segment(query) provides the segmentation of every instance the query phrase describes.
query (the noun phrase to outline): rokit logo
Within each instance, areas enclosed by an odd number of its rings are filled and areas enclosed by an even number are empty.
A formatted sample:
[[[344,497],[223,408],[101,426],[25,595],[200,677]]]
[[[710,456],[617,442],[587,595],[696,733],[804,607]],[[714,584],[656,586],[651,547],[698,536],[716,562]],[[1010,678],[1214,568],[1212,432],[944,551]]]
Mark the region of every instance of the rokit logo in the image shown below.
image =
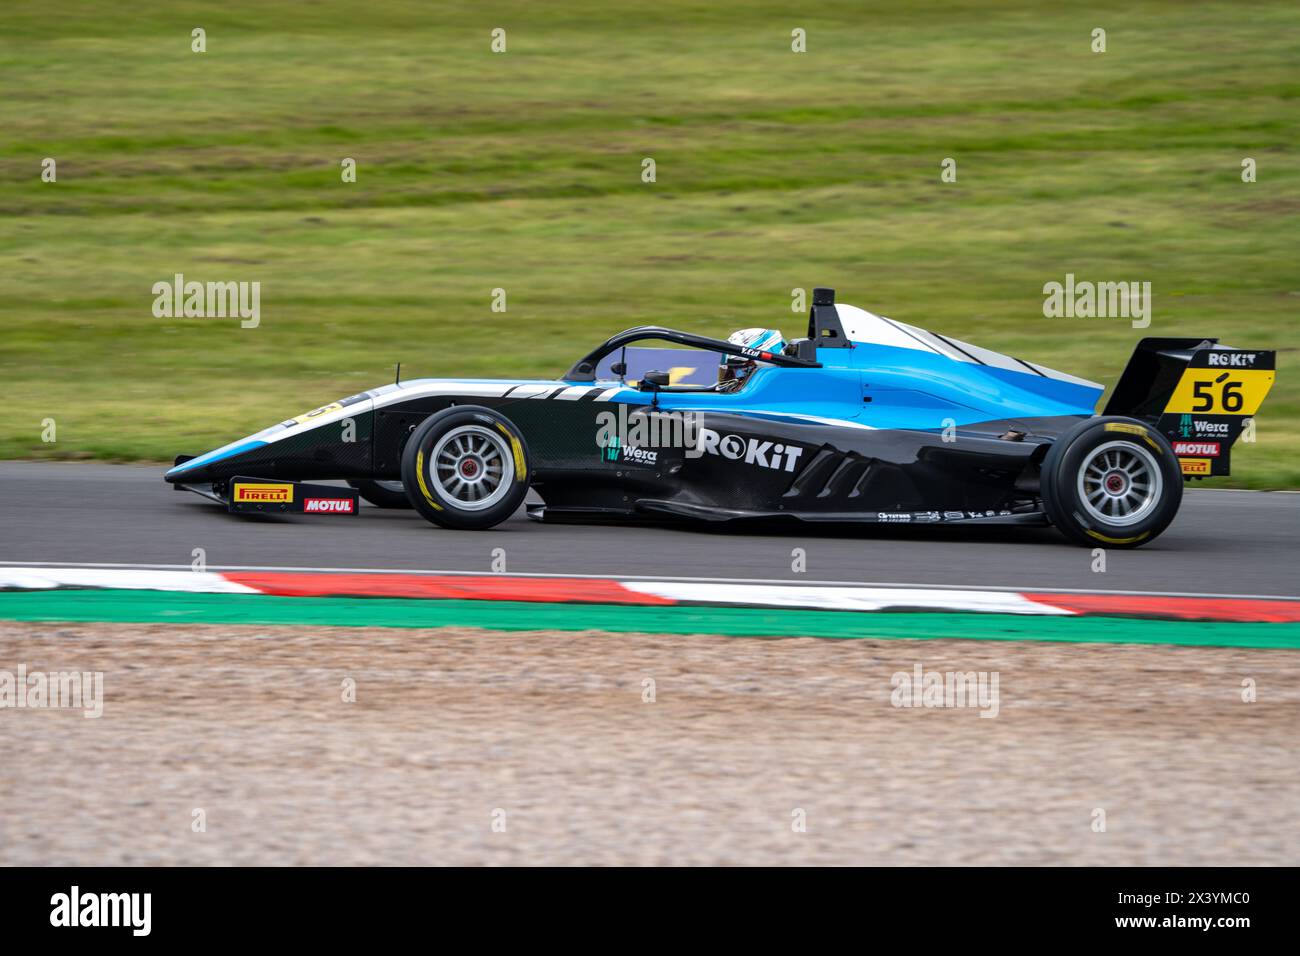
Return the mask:
[[[1174,451],[1177,456],[1199,457],[1218,457],[1220,453],[1220,442],[1204,442],[1180,441],[1174,443]]]
[[[352,514],[354,509],[354,503],[352,499],[344,498],[305,498],[304,503],[304,513],[333,513]]]
[[[700,452],[771,469],[792,472],[804,449],[800,446],[777,443],[750,438],[746,439],[734,434],[722,435],[708,428],[700,428],[699,448]]]
[[[1208,365],[1214,367],[1253,367],[1256,360],[1256,353],[1210,352],[1207,357]]]

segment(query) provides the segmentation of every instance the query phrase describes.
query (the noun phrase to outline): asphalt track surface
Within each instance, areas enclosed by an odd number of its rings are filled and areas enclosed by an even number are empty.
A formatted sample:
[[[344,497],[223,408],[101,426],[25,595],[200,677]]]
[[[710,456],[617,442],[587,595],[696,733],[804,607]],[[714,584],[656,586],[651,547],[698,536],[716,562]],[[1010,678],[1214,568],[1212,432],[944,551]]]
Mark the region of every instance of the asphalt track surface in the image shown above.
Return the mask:
[[[363,507],[360,516],[237,517],[193,494],[176,492],[161,480],[162,467],[68,463],[0,462],[0,563],[190,566],[194,548],[203,548],[208,568],[253,567],[388,569],[490,573],[495,549],[503,549],[508,573],[687,578],[806,583],[831,582],[1267,596],[1300,596],[1297,538],[1300,533],[1300,494],[1189,489],[1175,523],[1155,543],[1134,551],[1109,550],[1104,574],[1094,571],[1092,551],[1068,544],[1051,528],[1001,527],[870,527],[841,530],[802,527],[779,533],[724,532],[655,527],[552,525],[532,521],[521,513],[490,532],[458,532],[435,528],[411,512]],[[806,551],[806,572],[792,571],[794,548]]]

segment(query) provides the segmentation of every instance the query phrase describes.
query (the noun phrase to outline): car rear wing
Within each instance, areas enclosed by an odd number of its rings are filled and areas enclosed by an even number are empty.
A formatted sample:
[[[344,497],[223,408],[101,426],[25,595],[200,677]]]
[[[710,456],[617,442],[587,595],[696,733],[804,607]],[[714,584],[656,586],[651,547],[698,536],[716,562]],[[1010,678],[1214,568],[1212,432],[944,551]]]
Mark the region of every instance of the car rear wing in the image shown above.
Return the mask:
[[[1170,338],[1145,338],[1139,342],[1102,414],[1129,416],[1145,420],[1171,441],[1185,476],[1221,476],[1230,474],[1230,450],[1236,439],[1249,427],[1253,436],[1253,418],[1275,380],[1276,351],[1240,349],[1218,344],[1218,339]]]

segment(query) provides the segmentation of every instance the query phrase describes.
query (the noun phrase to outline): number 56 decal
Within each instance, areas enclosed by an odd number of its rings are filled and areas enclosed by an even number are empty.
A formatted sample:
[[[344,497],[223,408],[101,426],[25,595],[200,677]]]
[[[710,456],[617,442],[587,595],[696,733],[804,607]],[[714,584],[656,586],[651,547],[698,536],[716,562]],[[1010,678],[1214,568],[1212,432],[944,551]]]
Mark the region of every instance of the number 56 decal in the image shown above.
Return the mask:
[[[1255,414],[1271,387],[1275,376],[1275,371],[1234,369],[1229,371],[1211,368],[1188,368],[1181,378],[1164,411],[1170,413],[1224,414],[1250,416]]]

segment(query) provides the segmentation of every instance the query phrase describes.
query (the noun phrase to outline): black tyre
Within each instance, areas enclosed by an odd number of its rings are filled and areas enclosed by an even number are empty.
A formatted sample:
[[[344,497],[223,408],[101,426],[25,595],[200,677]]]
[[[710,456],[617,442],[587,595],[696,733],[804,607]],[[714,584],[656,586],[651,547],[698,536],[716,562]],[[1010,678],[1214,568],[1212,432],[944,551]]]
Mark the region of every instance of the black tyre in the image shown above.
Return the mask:
[[[1058,439],[1049,450],[1042,467],[1041,492],[1048,517],[1070,541],[1092,547],[1135,548],[1152,540],[1165,530],[1176,514],[1181,501],[1183,481],[1179,462],[1166,438],[1143,423],[1129,418],[1106,416],[1084,420]]]
[[[440,526],[458,529],[487,529],[511,517],[527,495],[530,473],[526,445],[522,435],[508,419],[489,409],[477,406],[455,406],[433,415],[420,424],[409,437],[402,454],[403,485],[410,502],[423,517]]]
[[[357,490],[360,497],[376,507],[388,509],[410,509],[412,504],[405,492],[401,482],[393,481],[361,480],[348,482],[350,486]]]

